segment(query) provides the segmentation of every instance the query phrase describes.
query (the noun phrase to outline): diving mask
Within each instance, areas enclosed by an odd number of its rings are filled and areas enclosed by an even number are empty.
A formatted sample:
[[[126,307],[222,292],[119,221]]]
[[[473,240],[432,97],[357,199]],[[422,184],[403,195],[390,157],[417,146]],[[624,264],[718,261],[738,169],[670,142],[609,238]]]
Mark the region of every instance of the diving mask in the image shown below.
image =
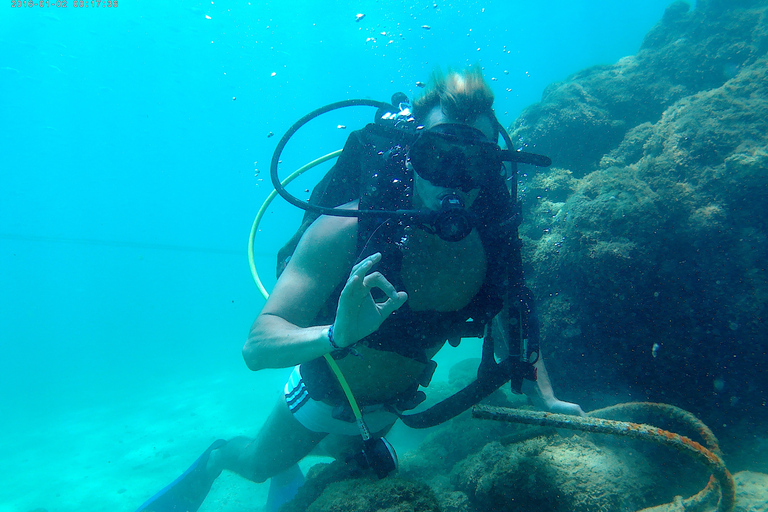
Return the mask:
[[[408,158],[415,172],[422,178],[437,186],[456,189],[466,192],[479,188],[486,188],[501,174],[503,157],[501,150],[497,144],[489,139],[480,131],[468,125],[448,123],[437,125],[420,133],[409,149]]]

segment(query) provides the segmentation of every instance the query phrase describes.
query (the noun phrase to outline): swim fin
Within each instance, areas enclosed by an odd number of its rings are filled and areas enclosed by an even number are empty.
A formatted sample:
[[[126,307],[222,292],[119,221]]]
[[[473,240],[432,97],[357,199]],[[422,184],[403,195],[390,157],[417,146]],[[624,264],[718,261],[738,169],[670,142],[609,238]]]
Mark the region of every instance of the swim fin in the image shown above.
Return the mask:
[[[276,512],[285,504],[293,499],[304,482],[304,476],[298,464],[295,465],[283,472],[278,474],[271,478],[269,492],[265,510],[269,512]]]
[[[226,444],[225,440],[219,439],[212,444],[186,471],[170,484],[146,501],[136,512],[196,512],[204,501],[216,477],[209,476],[206,472],[206,466],[210,455],[212,451]]]

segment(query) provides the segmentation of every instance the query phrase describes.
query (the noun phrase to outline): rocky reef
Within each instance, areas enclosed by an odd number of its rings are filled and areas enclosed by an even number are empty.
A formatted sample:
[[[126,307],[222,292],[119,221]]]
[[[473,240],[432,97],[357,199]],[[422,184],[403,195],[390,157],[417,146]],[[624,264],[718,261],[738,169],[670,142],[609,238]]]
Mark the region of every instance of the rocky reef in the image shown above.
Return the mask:
[[[282,507],[280,512],[309,511],[366,512],[485,512],[504,510],[547,512],[614,511],[679,512],[684,510],[715,511],[719,492],[699,493],[695,499],[683,500],[704,488],[709,479],[709,470],[681,451],[642,440],[521,425],[513,423],[474,419],[468,411],[432,431],[418,449],[400,456],[400,473],[379,480],[369,471],[340,461],[313,466],[296,499]],[[641,407],[602,411],[607,417],[628,415],[627,420],[646,422],[691,438],[716,450],[717,441],[704,433],[699,423],[686,420],[687,415],[672,414],[664,408]],[[735,474],[736,488],[735,511],[765,511],[768,495],[765,485],[768,475],[746,471]],[[449,383],[440,383],[435,391],[446,397],[458,390],[467,380],[469,370],[476,368],[478,361],[459,363],[451,370]],[[528,408],[526,397],[512,394],[509,389],[500,389],[487,399],[487,403],[511,409]]]
[[[612,65],[589,68],[547,88],[541,102],[526,109],[509,130],[525,149],[551,155],[554,166],[545,170],[523,169],[525,261],[530,264],[526,275],[539,304],[545,353],[559,392],[589,408],[628,398],[672,403],[699,415],[722,436],[734,438],[733,425],[756,425],[768,419],[768,222],[764,213],[768,194],[768,1],[704,1],[694,11],[684,2],[674,2],[646,37],[639,52]]]
[[[421,482],[394,477],[378,481],[372,474],[362,474],[353,467],[337,461],[331,464],[314,466],[308,475],[307,481],[295,499],[281,507],[282,512],[441,512],[436,496],[429,486]]]
[[[695,508],[684,508],[682,497],[691,496],[704,487],[709,479],[707,471],[676,450],[647,443],[608,436],[584,434],[572,435],[539,428],[472,419],[469,414],[463,414],[432,432],[418,450],[401,457],[399,474],[379,481],[371,474],[340,462],[317,465],[310,471],[306,483],[295,500],[282,508],[282,512],[306,511],[373,512],[486,512],[504,510],[551,512],[631,511],[666,512],[689,510],[715,511],[718,496],[716,492],[698,501]],[[735,475],[737,486],[735,511],[764,510],[768,492],[764,485],[768,476],[760,473],[741,472]],[[498,395],[493,400],[509,407],[523,407],[520,399]]]

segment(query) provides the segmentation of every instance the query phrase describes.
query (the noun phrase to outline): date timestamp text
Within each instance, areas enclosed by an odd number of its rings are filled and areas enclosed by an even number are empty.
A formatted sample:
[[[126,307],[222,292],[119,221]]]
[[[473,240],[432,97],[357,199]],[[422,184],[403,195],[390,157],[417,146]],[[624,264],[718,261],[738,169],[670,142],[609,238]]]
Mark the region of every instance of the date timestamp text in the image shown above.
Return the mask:
[[[11,0],[11,8],[87,8],[91,9],[102,8],[118,8],[118,0]]]

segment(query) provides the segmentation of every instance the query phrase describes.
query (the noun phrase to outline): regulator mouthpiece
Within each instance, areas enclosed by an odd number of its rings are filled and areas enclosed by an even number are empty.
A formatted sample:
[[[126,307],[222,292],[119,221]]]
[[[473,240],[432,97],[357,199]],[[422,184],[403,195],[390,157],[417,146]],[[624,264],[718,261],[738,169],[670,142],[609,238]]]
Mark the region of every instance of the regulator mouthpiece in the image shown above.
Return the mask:
[[[473,228],[475,223],[475,215],[466,209],[463,201],[458,194],[452,193],[442,198],[440,210],[434,213],[430,226],[431,231],[438,235],[441,239],[451,242],[457,242],[464,239],[469,235]]]

